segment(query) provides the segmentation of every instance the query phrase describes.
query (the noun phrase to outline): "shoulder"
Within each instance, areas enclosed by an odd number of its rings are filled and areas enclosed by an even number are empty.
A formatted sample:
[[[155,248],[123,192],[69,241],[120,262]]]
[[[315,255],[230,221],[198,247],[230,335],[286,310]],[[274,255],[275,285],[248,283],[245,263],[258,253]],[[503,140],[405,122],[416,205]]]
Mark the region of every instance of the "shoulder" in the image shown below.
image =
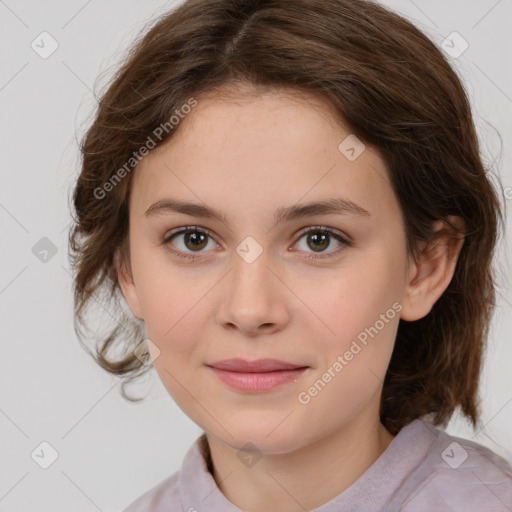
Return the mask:
[[[168,512],[182,512],[181,501],[179,495],[178,480],[179,482],[180,471],[167,478],[141,496],[121,512],[157,512],[165,509]]]
[[[211,493],[210,489],[214,483],[213,477],[209,474],[202,449],[205,439],[203,434],[193,443],[185,455],[180,470],[176,472],[146,492],[121,512],[168,512],[192,512],[193,507],[185,506],[184,503],[191,504],[195,495]]]
[[[475,512],[508,512],[512,511],[512,467],[510,463],[488,448],[470,440],[450,435],[428,423],[424,422],[434,439],[428,454],[404,484],[404,492],[401,500],[402,512],[420,512],[433,510]]]

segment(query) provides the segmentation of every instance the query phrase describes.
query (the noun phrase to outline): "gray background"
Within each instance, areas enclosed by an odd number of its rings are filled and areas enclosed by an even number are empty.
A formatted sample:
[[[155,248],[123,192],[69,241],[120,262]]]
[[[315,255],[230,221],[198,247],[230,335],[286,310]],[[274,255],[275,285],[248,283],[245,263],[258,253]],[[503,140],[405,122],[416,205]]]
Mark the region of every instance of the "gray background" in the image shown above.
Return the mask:
[[[1,353],[0,362],[0,511],[71,512],[118,511],[179,468],[185,452],[201,432],[173,402],[154,373],[140,389],[150,391],[145,401],[134,405],[120,398],[118,379],[102,371],[79,346],[72,327],[72,296],[67,250],[70,193],[78,168],[77,144],[96,106],[93,92],[109,78],[112,65],[121,60],[124,51],[146,23],[168,9],[174,2],[122,0],[103,2],[97,0],[47,1],[0,0],[2,63],[0,70],[1,147],[0,226],[2,234],[0,276]],[[383,2],[411,19],[439,45],[453,31],[459,32],[470,46],[460,57],[451,59],[471,95],[485,162],[495,163],[512,202],[511,147],[512,92],[511,51],[512,0],[428,1],[395,0]],[[501,289],[498,308],[493,323],[482,386],[484,430],[476,434],[457,416],[452,419],[447,432],[474,440],[512,460],[512,346],[510,339],[512,316],[507,243],[512,239],[510,224],[499,251]],[[60,46],[51,56],[44,60],[30,46],[43,30],[49,32]],[[42,469],[30,455],[45,440],[58,452],[58,459],[47,469]],[[56,253],[43,263],[31,250],[45,236],[55,245]]]

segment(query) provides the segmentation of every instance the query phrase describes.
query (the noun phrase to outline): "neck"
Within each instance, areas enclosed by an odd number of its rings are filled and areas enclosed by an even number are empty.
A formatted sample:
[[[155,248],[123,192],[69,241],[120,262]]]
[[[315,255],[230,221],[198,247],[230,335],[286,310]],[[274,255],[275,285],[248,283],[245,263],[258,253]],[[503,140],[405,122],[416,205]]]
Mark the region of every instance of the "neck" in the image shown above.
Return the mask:
[[[373,421],[360,417],[331,434],[291,452],[282,454],[263,454],[260,460],[250,468],[243,467],[237,457],[237,451],[211,436],[207,436],[213,471],[213,476],[219,488],[229,501],[242,510],[254,512],[268,512],[268,510],[279,510],[283,512],[301,512],[319,507],[340,494],[354,483],[380,456],[393,440],[393,436],[387,431],[377,418]]]

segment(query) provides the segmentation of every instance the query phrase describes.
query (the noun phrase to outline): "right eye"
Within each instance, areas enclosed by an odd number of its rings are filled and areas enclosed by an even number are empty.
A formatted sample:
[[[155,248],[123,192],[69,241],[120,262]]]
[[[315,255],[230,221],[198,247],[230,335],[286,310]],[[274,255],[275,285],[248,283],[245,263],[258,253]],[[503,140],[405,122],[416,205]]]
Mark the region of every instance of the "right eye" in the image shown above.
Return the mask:
[[[195,257],[194,253],[206,252],[201,250],[208,246],[208,238],[213,239],[212,233],[208,230],[194,226],[188,226],[186,227],[175,230],[165,237],[162,243],[168,251],[177,256],[184,259],[194,260],[202,256],[199,255]],[[179,250],[172,249],[170,245],[176,247],[176,242],[170,243],[176,238],[181,241]],[[213,243],[214,247],[216,247],[217,243]],[[190,248],[192,252],[187,252]]]

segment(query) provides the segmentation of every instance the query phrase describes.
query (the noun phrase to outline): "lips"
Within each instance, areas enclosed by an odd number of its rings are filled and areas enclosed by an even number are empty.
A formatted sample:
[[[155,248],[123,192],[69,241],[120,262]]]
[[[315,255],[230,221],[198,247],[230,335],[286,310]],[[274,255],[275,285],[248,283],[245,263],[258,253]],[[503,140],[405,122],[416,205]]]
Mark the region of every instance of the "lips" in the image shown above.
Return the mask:
[[[254,361],[248,361],[238,358],[233,359],[228,359],[207,365],[217,369],[235,372],[250,373],[263,373],[276,371],[293,370],[307,367],[303,365],[299,365],[273,359],[261,359]]]
[[[254,361],[248,361],[241,359],[228,359],[207,365],[220,380],[222,382],[231,388],[246,393],[256,393],[270,391],[287,383],[297,380],[309,367],[273,359],[262,359]]]

